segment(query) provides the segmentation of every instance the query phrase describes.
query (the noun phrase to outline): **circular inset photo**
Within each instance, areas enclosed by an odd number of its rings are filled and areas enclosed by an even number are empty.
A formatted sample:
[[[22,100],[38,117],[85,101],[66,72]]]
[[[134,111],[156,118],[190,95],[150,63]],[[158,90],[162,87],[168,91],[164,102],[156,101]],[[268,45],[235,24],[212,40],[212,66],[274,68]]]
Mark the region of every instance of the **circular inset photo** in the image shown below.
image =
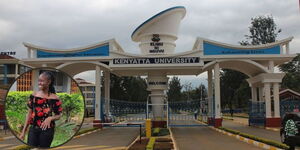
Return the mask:
[[[45,148],[50,148],[59,146],[69,141],[79,130],[82,124],[84,118],[85,104],[84,98],[78,85],[70,76],[63,72],[52,68],[37,68],[28,71],[20,75],[10,87],[5,100],[5,116],[10,129],[15,136],[24,143],[32,147]]]

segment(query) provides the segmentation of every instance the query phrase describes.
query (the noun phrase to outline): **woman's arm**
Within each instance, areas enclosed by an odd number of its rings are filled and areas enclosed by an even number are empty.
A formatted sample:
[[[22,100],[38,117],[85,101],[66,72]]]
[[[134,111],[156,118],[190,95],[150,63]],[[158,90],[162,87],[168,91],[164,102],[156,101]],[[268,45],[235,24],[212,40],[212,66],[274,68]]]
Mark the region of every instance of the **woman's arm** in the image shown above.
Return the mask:
[[[47,117],[43,122],[41,125],[41,128],[44,130],[48,129],[46,128],[51,128],[51,122],[57,120],[59,120],[62,114],[61,111],[62,111],[62,107],[61,103],[62,104],[60,100],[59,100],[53,104],[52,107],[53,111],[55,115],[53,116]]]
[[[51,119],[52,121],[59,120],[61,116],[61,114],[57,115],[51,116]]]
[[[23,129],[19,137],[19,138],[23,140],[24,138],[24,136],[30,123],[29,122],[31,118],[32,110],[33,109],[28,109],[28,112],[26,116],[26,121],[25,121]]]
[[[42,130],[46,130],[47,128],[51,128],[51,122],[57,120],[59,120],[61,116],[61,114],[52,116],[46,118],[45,121],[43,121],[42,125],[41,123],[41,128]]]

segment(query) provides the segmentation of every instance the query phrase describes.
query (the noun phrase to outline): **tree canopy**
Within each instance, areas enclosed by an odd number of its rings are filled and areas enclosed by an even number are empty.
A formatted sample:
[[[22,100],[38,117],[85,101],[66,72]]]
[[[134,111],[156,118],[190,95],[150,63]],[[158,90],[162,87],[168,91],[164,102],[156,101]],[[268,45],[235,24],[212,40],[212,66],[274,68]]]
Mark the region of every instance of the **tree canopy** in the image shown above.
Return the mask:
[[[128,101],[141,101],[146,102],[149,92],[147,90],[147,85],[146,80],[140,77],[119,77],[113,74],[111,74],[111,80],[110,87],[111,85],[110,95],[111,99],[125,100]]]
[[[281,32],[281,28],[277,30],[277,26],[272,16],[259,16],[257,17],[251,18],[251,25],[249,28],[250,35],[245,35],[245,36],[247,40],[239,42],[242,45],[258,45],[270,43],[275,42],[276,40],[277,35]]]
[[[300,54],[296,54],[298,55],[291,61],[287,63],[283,64],[279,66],[280,71],[287,73],[283,79],[281,86],[283,88],[289,88],[295,91],[300,92],[300,58]]]

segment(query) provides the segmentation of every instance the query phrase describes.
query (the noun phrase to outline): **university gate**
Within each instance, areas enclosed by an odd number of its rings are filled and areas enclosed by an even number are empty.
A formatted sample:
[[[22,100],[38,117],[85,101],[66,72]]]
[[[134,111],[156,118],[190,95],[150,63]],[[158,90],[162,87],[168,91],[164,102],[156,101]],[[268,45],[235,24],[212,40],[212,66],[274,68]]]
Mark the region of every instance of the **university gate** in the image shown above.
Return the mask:
[[[150,94],[154,121],[164,118],[164,102],[168,88],[169,76],[188,75],[198,75],[207,71],[208,85],[208,97],[210,100],[207,112],[211,112],[205,120],[217,127],[222,125],[220,86],[220,69],[225,68],[239,71],[249,76],[248,82],[251,88],[252,100],[255,101],[259,100],[264,101],[266,126],[280,126],[279,85],[284,75],[284,73],[274,73],[274,67],[289,61],[297,55],[289,53],[289,43],[293,38],[288,38],[265,45],[255,46],[240,46],[227,44],[203,38],[197,37],[192,49],[179,53],[175,53],[176,42],[179,26],[186,13],[186,9],[182,5],[164,10],[147,20],[135,29],[131,36],[132,41],[138,42],[141,54],[134,54],[125,52],[115,39],[105,41],[79,48],[65,49],[60,49],[46,48],[27,43],[24,43],[28,53],[27,58],[21,60],[21,62],[34,68],[39,67],[51,67],[62,70],[72,76],[85,71],[95,70],[95,123],[103,122],[103,116],[113,115],[118,120],[122,120],[122,114],[129,112],[134,116],[140,116],[133,112],[141,113],[145,104],[134,104],[110,99],[110,73],[120,76],[146,76],[148,87]],[[172,122],[172,118],[193,118],[193,111],[196,111],[197,106],[189,106],[193,104],[201,106],[201,102],[193,101],[188,101],[184,102],[169,102],[170,122]],[[104,94],[101,93],[101,78],[104,77]],[[33,83],[37,85],[36,76],[36,71],[33,74]],[[271,103],[271,92],[274,96],[274,104]],[[122,105],[126,106],[124,110],[120,110]],[[100,101],[101,97],[105,97],[104,101]],[[270,107],[274,107],[273,113]]]

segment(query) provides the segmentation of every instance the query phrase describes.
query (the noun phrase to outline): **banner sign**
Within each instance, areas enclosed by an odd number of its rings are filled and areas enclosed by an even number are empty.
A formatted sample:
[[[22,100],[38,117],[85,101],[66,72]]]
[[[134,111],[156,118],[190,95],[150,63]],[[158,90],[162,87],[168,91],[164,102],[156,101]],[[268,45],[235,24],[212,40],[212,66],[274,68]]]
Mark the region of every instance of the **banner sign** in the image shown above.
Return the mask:
[[[256,49],[236,49],[223,47],[216,45],[215,45],[208,43],[204,43],[203,45],[204,51],[204,55],[256,55],[273,54],[280,54],[280,47],[279,45],[272,47],[268,48]]]
[[[37,50],[37,58],[52,58],[69,57],[87,57],[104,56],[109,56],[109,45],[105,45],[103,46],[94,48],[79,52],[73,52],[61,53],[49,52],[45,52],[41,50]]]
[[[113,59],[113,64],[179,64],[194,63],[198,63],[200,62],[200,58],[198,57],[162,57],[158,58],[119,58]]]
[[[10,51],[6,52],[0,52],[0,55],[16,55],[16,52],[14,51]]]

